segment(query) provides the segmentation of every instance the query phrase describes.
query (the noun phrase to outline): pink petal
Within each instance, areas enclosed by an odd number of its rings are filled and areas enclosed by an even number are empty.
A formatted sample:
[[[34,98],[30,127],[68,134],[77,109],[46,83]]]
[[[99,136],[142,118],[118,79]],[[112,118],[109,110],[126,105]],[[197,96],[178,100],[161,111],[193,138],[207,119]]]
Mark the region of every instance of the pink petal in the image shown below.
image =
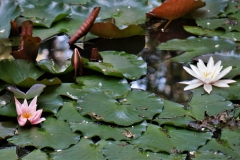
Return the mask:
[[[18,122],[20,126],[24,126],[26,124],[27,120],[28,119],[21,117],[23,116],[19,116],[18,118]]]
[[[45,118],[41,118],[34,121],[31,121],[31,124],[38,124],[46,120]]]
[[[36,105],[37,99],[37,95],[31,102],[29,106],[31,109],[32,107],[32,110],[36,111],[37,103]]]
[[[15,98],[17,97],[14,97],[15,101],[16,109],[18,115],[21,115],[22,114],[22,110],[21,106],[22,106],[20,102]]]
[[[35,121],[39,119],[40,119],[40,118],[42,114],[42,108],[41,110],[37,110],[34,114],[34,116],[30,118],[29,119],[30,122]]]
[[[212,90],[212,85],[210,84],[204,84],[204,89],[209,95]]]

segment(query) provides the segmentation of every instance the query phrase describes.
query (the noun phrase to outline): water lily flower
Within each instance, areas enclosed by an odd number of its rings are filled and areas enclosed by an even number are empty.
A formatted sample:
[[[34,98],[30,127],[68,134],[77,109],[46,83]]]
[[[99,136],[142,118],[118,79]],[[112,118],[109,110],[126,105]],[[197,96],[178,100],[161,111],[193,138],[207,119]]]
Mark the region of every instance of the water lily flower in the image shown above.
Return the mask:
[[[28,120],[32,125],[37,124],[38,124],[45,120],[45,118],[40,118],[42,114],[42,109],[40,110],[36,110],[37,108],[37,103],[36,105],[37,99],[37,95],[31,102],[29,106],[26,99],[25,99],[22,105],[14,96],[15,100],[16,109],[18,116],[18,122],[20,126],[24,126]]]
[[[210,57],[206,67],[205,65],[201,59],[200,58],[197,64],[197,67],[193,65],[190,65],[191,69],[186,67],[183,67],[188,73],[198,79],[192,79],[194,80],[181,82],[180,83],[189,85],[184,88],[184,91],[193,89],[198,87],[202,85],[204,85],[203,88],[209,95],[212,90],[212,85],[218,87],[229,87],[228,83],[232,83],[236,82],[236,81],[229,79],[219,80],[223,77],[228,73],[229,73],[232,68],[232,66],[230,66],[222,70],[221,61],[218,61],[214,66],[214,61],[212,57]]]

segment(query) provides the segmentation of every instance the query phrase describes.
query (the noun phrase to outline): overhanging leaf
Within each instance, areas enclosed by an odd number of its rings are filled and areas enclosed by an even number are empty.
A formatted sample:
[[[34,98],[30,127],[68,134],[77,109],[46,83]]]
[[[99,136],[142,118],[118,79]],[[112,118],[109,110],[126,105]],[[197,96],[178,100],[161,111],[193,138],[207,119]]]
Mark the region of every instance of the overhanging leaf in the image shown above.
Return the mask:
[[[134,55],[125,53],[126,52],[106,51],[104,52],[100,52],[101,57],[102,55],[103,61],[104,62],[89,62],[84,65],[84,67],[92,69],[102,73],[106,75],[108,75],[125,78],[133,80],[136,79],[140,78],[141,76],[146,74],[146,64],[141,58]]]
[[[90,31],[91,33],[96,35],[102,38],[122,38],[129,37],[137,35],[143,35],[145,34],[144,30],[140,26],[134,25],[129,25],[128,27],[121,30],[116,26],[112,23],[103,23],[97,22],[99,23],[94,23]]]
[[[194,57],[209,53],[212,53],[220,51],[230,51],[236,49],[236,45],[234,41],[224,39],[216,38],[218,37],[208,38],[207,37],[201,38],[189,37],[188,39],[182,40],[174,39],[167,42],[163,43],[158,46],[158,49],[163,50],[176,50],[187,51],[182,54],[182,55],[170,59],[176,62],[188,62]]]
[[[25,146],[33,146],[37,148],[41,148],[48,147],[55,149],[62,149],[67,148],[72,144],[76,144],[80,138],[78,134],[72,133],[72,132],[67,123],[53,118],[47,118],[44,122],[41,128],[36,127],[26,128],[19,128],[18,130],[19,134],[7,140],[10,142],[16,145]]]
[[[21,98],[22,99],[30,99],[36,97],[34,96],[39,96],[43,90],[46,86],[42,84],[36,84],[34,85],[25,93],[19,90],[17,87],[13,86],[8,86],[7,89],[12,92],[14,93],[14,95],[17,99]]]

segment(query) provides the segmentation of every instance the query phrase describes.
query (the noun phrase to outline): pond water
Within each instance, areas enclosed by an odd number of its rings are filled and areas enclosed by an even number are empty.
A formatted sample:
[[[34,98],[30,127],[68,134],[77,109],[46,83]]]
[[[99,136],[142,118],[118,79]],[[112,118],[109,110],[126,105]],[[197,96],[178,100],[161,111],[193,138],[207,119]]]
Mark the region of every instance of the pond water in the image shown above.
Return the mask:
[[[155,48],[160,44],[168,40],[176,38],[183,39],[192,35],[186,32],[185,32],[182,26],[186,24],[191,25],[196,25],[191,20],[179,19],[174,21],[169,25],[168,30],[164,31],[161,30],[161,27],[156,27],[160,22],[156,20],[150,22],[143,25],[146,31],[146,36],[134,36],[129,38],[113,39],[104,39],[98,38],[87,41],[84,45],[84,50],[78,47],[81,52],[81,56],[89,58],[90,57],[92,48],[98,48],[99,51],[114,50],[119,51],[123,51],[141,56],[147,63],[148,65],[147,75],[136,81],[130,82],[132,88],[145,90],[156,94],[161,97],[180,103],[183,103],[189,100],[190,92],[183,92],[184,85],[178,83],[178,82],[191,79],[192,77],[183,70],[182,64],[170,62],[168,59],[173,56],[180,54],[176,51],[161,51]],[[64,62],[72,56],[73,50],[69,48],[68,42],[69,38],[65,35],[61,35],[52,38],[48,40],[41,44],[39,51],[40,53],[37,60],[44,59],[53,59],[59,66],[64,65]]]

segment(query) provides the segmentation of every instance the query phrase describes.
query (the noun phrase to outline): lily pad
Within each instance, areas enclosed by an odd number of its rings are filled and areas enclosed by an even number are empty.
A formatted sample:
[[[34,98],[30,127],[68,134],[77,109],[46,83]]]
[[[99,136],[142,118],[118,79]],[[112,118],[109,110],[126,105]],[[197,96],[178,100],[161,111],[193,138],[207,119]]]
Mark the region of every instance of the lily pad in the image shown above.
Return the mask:
[[[102,73],[105,75],[107,75],[125,78],[133,80],[138,79],[142,76],[146,74],[146,64],[141,58],[131,54],[128,54],[124,52],[108,51],[103,51],[105,52],[100,52],[101,57],[102,55],[103,61],[104,62],[89,62],[84,65],[84,67],[92,69]]]
[[[73,66],[71,65],[71,61],[69,60],[65,61],[65,64],[63,66],[59,66],[51,59],[52,60],[48,59],[46,59],[39,61],[37,64],[41,69],[49,73],[56,74],[62,74],[67,73],[73,70]]]
[[[105,160],[104,156],[102,154],[102,149],[107,143],[106,141],[102,140],[94,144],[93,142],[87,139],[83,138],[82,138],[79,143],[65,150],[61,150],[60,152],[55,152],[50,154],[51,159],[56,160],[78,160],[80,159]]]
[[[188,39],[182,40],[174,39],[167,42],[163,43],[158,46],[158,49],[163,50],[176,50],[187,51],[183,53],[183,54],[173,58],[170,60],[177,62],[188,62],[194,57],[209,53],[212,53],[220,51],[230,51],[236,49],[236,45],[235,42],[231,41],[232,40],[217,38],[218,37],[208,38],[207,37],[201,38],[189,37]]]
[[[57,85],[61,84],[61,80],[60,79],[56,77],[57,78],[50,79],[36,80],[32,78],[27,78],[23,81],[16,85],[19,86],[29,88],[35,84],[42,84],[47,86],[56,85]]]
[[[31,62],[26,60],[19,59],[17,60],[1,60],[0,63],[0,79],[1,79],[6,82],[15,85],[17,85],[22,82],[28,78],[36,79],[40,77],[44,72],[40,70]]]
[[[126,79],[121,79],[113,77],[108,77],[101,75],[90,75],[92,76],[88,76],[78,77],[77,80],[76,80],[79,85],[83,86],[83,88],[95,88],[100,90],[107,95],[113,98],[122,98],[127,95],[130,91],[131,88]]]
[[[12,45],[10,39],[4,38],[0,38],[0,59],[8,59],[10,56],[10,54],[12,50]],[[1,37],[1,32],[0,35]]]
[[[21,9],[19,5],[14,1],[5,0],[1,0],[0,3],[0,9],[1,7],[0,16],[1,21],[0,28],[0,39],[3,38],[7,38],[9,37],[11,28],[10,21],[13,20],[21,14]]]
[[[191,107],[190,111],[189,109],[189,114],[198,120],[203,120],[205,117],[205,113],[210,116],[218,114],[224,111],[229,110],[234,108],[232,103],[231,102],[226,100],[224,97],[217,95],[213,94],[209,95],[207,94],[203,95],[198,93],[194,93],[192,98],[189,104]]]
[[[6,121],[4,122],[0,122],[0,131],[1,129],[0,135],[0,139],[3,139],[7,137],[11,137],[14,136],[14,130],[17,126],[17,124],[16,124],[11,121]]]
[[[61,97],[62,96],[50,94],[43,94],[39,96],[38,99],[37,103],[39,108],[43,109],[44,113],[45,112],[57,113],[58,109],[63,105],[63,101]]]
[[[36,5],[38,6],[33,5],[23,6],[23,12],[21,15],[27,19],[32,21],[34,24],[34,26],[41,26],[49,28],[51,27],[52,23],[60,20],[64,18],[70,14],[71,12],[69,5],[62,3],[55,2],[53,1],[48,1],[50,2],[43,5]]]
[[[217,0],[219,1],[213,0],[204,0],[206,4],[205,6],[195,11],[191,14],[194,19],[200,18],[204,19],[202,18],[215,18],[220,14],[224,12],[226,7],[227,7],[228,3],[228,0]]]
[[[145,33],[145,31],[140,26],[134,25],[129,25],[128,27],[121,30],[112,23],[103,23],[97,22],[99,23],[94,23],[90,30],[91,33],[98,36],[102,38],[122,38],[129,37],[137,35],[144,35]]]
[[[77,103],[73,101],[71,102],[65,102],[62,107],[55,115],[59,120],[65,120],[69,122],[75,122],[80,123],[84,121],[85,122],[90,122],[91,120],[91,119],[84,117],[80,114],[79,114],[78,110],[82,108],[77,108],[76,104]]]
[[[47,118],[44,122],[41,128],[36,127],[26,128],[22,128],[22,127],[18,129],[19,134],[7,140],[10,142],[16,145],[23,146],[33,146],[40,149],[45,147],[49,147],[55,149],[62,149],[67,148],[71,145],[77,143],[80,138],[79,135],[72,132],[67,123],[53,118]]]
[[[8,86],[7,89],[12,92],[13,92],[15,97],[18,99],[30,99],[36,97],[34,96],[39,96],[42,92],[43,90],[46,86],[42,84],[36,84],[34,85],[25,93],[21,91],[15,86]]]
[[[194,156],[193,160],[197,160],[210,159],[212,159],[225,160],[229,159],[229,157],[221,153],[216,153],[216,152],[214,153],[209,151],[201,152],[197,151],[194,155]]]
[[[10,159],[14,160],[18,159],[18,156],[16,154],[16,147],[8,147],[10,148],[5,148],[0,150],[0,159]]]
[[[73,131],[81,131],[81,133],[85,136],[83,137],[91,138],[97,136],[105,140],[111,139],[119,141],[122,140],[130,140],[138,138],[143,134],[141,133],[146,131],[147,122],[145,121],[141,123],[140,124],[129,127],[123,127],[113,126],[105,124],[91,122],[85,123],[87,122],[77,123],[70,123],[70,126]]]
[[[20,159],[25,160],[33,160],[31,159],[38,160],[47,160],[48,159],[48,155],[44,152],[40,150],[35,150],[33,151],[22,158]]]
[[[93,91],[85,95],[80,99],[78,100],[78,104],[82,109],[80,113],[83,115],[89,115],[96,119],[100,121],[109,122],[119,125],[126,126],[132,125],[132,124],[143,121],[143,120],[147,119],[151,120],[155,115],[162,112],[163,103],[161,99],[152,94],[151,94],[137,90],[134,90],[125,97],[125,98],[118,101],[107,96],[101,92],[94,89]]]
[[[2,107],[0,107],[0,115],[10,117],[16,117],[17,116],[15,104],[13,99],[11,99],[10,103],[9,103]]]

